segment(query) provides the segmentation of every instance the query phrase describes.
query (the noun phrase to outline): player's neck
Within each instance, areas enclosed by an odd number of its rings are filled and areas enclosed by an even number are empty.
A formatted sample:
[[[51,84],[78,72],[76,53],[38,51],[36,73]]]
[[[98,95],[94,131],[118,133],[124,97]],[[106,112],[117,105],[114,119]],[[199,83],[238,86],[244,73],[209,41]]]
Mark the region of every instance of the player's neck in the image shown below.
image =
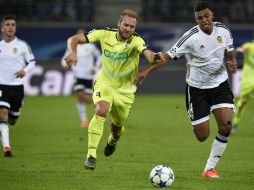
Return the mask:
[[[128,39],[123,38],[119,33],[120,32],[116,33],[116,39],[120,42],[122,42]]]
[[[15,36],[4,36],[4,41],[8,43],[15,39]]]
[[[213,26],[210,26],[212,27],[206,30],[201,29],[202,31],[208,35],[211,35],[213,31]]]

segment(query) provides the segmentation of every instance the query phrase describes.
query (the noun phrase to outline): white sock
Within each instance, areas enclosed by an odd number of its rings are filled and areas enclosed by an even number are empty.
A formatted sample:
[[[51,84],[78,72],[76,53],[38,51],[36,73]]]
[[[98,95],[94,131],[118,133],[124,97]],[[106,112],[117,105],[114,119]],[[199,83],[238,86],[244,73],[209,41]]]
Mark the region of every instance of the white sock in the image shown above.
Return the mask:
[[[83,102],[77,101],[76,105],[80,118],[80,120],[87,120],[87,115],[85,105]]]
[[[3,148],[8,147],[10,147],[9,138],[9,129],[7,124],[5,123],[0,123],[0,128],[2,139]]]
[[[228,140],[228,137],[223,136],[218,133],[216,137],[213,142],[211,149],[211,152],[204,170],[205,171],[212,169],[214,169],[219,161],[222,155],[226,148]]]

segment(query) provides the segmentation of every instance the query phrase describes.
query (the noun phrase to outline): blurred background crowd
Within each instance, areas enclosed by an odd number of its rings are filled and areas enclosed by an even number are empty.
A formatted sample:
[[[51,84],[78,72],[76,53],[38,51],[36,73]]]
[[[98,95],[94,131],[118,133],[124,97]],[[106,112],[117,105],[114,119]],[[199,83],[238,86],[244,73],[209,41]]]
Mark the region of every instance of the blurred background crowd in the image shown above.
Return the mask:
[[[63,22],[91,22],[108,23],[120,12],[125,8],[130,8],[138,11],[141,18],[141,22],[149,23],[152,22],[193,22],[193,8],[194,0],[120,0],[116,1],[112,0],[35,0],[24,0],[20,1],[16,0],[0,1],[1,16],[14,11],[20,21],[29,21],[50,22],[54,21]],[[217,20],[226,23],[242,23],[251,24],[254,20],[254,0],[208,0],[209,4],[211,5]]]
[[[142,35],[146,40],[150,48],[155,51],[167,51],[181,36],[185,31],[196,25],[194,18],[194,5],[197,0],[21,0],[0,0],[0,17],[7,14],[15,14],[17,18],[17,36],[21,39],[27,41],[33,51],[36,61],[36,69],[29,74],[26,86],[26,94],[31,95],[67,95],[71,90],[70,88],[67,93],[63,90],[70,87],[68,80],[69,76],[60,65],[60,61],[66,49],[66,41],[71,35],[75,34],[77,27],[83,26],[88,31],[95,28],[108,27],[116,27],[119,16],[124,9],[131,9],[137,12],[139,16],[139,20],[136,32]],[[254,17],[254,0],[204,0],[211,6],[215,16],[215,21],[219,21],[225,24],[231,31],[234,38],[234,46],[239,47],[244,43],[253,40],[254,34],[254,29],[253,25]],[[153,75],[153,79],[142,86],[141,92],[149,92],[166,93],[170,92],[179,93],[183,93],[185,88],[185,59],[181,58],[175,64],[171,64]],[[232,82],[234,94],[239,93],[239,75],[233,75],[236,82]],[[179,81],[173,85],[168,85],[166,89],[162,84],[166,81]],[[141,55],[140,69],[148,66]],[[242,66],[242,55],[237,55],[240,70]]]

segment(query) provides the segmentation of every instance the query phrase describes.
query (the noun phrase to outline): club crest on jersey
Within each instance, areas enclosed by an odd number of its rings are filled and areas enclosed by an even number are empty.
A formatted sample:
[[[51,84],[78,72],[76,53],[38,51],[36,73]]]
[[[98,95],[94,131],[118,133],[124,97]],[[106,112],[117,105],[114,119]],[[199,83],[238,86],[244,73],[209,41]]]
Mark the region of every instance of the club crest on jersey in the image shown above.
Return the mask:
[[[125,48],[128,48],[130,44],[130,43],[127,42],[125,45]]]
[[[13,54],[16,54],[18,50],[17,48],[13,48],[12,52],[13,50]]]
[[[220,44],[223,43],[223,40],[221,36],[219,36],[218,35],[217,40]]]

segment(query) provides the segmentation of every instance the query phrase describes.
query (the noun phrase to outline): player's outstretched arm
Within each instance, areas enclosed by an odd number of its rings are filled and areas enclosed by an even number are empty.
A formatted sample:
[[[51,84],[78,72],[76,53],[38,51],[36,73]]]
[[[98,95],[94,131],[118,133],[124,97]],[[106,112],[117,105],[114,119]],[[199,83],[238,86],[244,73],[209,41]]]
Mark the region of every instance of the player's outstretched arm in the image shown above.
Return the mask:
[[[171,58],[167,53],[159,52],[157,53],[153,53],[153,58],[151,59],[153,64],[144,70],[138,73],[135,80],[135,84],[142,84],[143,81],[150,73],[155,71],[159,69],[163,66],[170,62]]]
[[[65,60],[65,61],[68,66],[75,65],[76,65],[78,60],[77,57],[77,46],[78,44],[82,44],[87,43],[87,40],[84,34],[78,34],[73,36],[69,38],[68,39],[67,44],[67,48],[68,52],[64,60]]]

